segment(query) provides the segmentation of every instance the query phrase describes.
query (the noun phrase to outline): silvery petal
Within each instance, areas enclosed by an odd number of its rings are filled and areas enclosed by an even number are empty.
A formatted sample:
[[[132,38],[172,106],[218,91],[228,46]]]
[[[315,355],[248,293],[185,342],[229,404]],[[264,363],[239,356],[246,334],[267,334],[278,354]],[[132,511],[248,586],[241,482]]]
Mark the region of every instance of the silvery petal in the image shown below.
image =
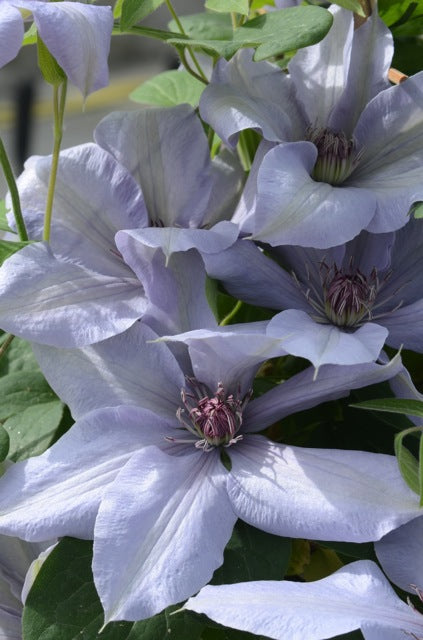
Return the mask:
[[[136,620],[150,617],[170,605],[185,599],[210,580],[214,570],[223,563],[223,550],[230,537],[236,519],[227,497],[225,487],[227,474],[216,453],[201,453],[193,447],[180,456],[167,455],[155,448],[151,447],[134,455],[104,495],[96,522],[93,569],[95,582],[105,611],[105,620]]]
[[[278,640],[325,640],[362,627],[366,640],[407,640],[412,632],[421,634],[423,627],[423,619],[398,598],[375,563],[363,560],[346,565],[335,573],[323,579],[308,583],[266,581],[204,587],[197,596],[189,599],[184,608],[205,614],[220,624]],[[367,635],[368,624],[370,629]],[[409,633],[403,631],[404,627]]]
[[[393,529],[417,517],[421,512],[418,503],[418,497],[403,481],[394,456],[357,451],[312,449],[280,445],[260,436],[247,435],[242,441],[229,449],[232,466],[228,483],[228,494],[234,509],[239,517],[254,526],[274,534],[291,537],[358,542],[377,540]]]

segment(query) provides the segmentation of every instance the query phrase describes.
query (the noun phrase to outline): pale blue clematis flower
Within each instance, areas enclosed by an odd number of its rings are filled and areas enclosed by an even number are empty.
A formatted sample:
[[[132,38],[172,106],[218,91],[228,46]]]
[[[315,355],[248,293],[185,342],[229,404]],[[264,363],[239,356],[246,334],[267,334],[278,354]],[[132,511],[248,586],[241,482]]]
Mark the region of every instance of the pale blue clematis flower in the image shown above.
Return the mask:
[[[210,267],[216,277],[222,280],[230,293],[236,297],[249,303],[284,310],[272,318],[267,330],[269,335],[284,337],[284,348],[291,354],[309,359],[317,369],[322,364],[354,364],[375,360],[379,355],[384,343],[396,348],[404,347],[423,353],[423,299],[420,281],[423,264],[423,225],[421,220],[412,218],[402,229],[390,234],[370,234],[364,231],[349,243],[326,250],[283,246],[273,250],[277,263],[267,257],[249,241],[242,241],[222,254]]]
[[[391,33],[375,13],[354,32],[353,13],[335,6],[330,8],[335,21],[327,36],[318,44],[298,51],[289,64],[289,75],[267,62],[253,63],[251,51],[241,50],[227,63],[224,59],[217,65],[210,84],[203,93],[200,104],[201,115],[227,143],[234,145],[241,130],[252,128],[260,132],[266,141],[259,147],[242,199],[233,219],[239,224],[243,234],[275,246],[290,244],[324,249],[349,241],[363,229],[376,233],[393,231],[405,225],[410,204],[423,198],[422,164],[423,110],[423,71],[395,87],[389,87],[388,74],[393,49]]]
[[[21,47],[24,33],[24,19],[22,14],[31,13],[40,36],[71,82],[78,87],[84,97],[108,84],[108,70],[107,61],[113,24],[113,17],[111,7],[90,5],[77,2],[46,2],[39,0],[0,0],[0,68],[16,57]]]
[[[423,615],[401,600],[395,593],[376,563],[369,561],[359,561],[347,565],[327,578],[309,583],[266,581],[217,586],[205,586],[198,595],[187,602],[184,608],[204,614],[221,624],[278,640],[325,640],[360,628],[365,640],[421,640],[423,636]]]
[[[238,227],[227,219],[239,194],[242,172],[233,158],[218,157],[211,162],[206,137],[194,110],[186,104],[172,109],[146,109],[136,113],[111,115],[98,129],[97,135],[104,145],[109,137],[114,138],[115,148],[122,144],[119,162],[106,150],[96,144],[87,144],[69,149],[61,153],[55,192],[51,242],[31,244],[5,261],[0,270],[0,325],[3,329],[32,341],[65,347],[82,346],[105,339],[127,329],[139,318],[150,319],[157,332],[178,333],[189,328],[209,326],[214,320],[212,312],[196,302],[204,295],[205,273],[201,258],[192,248],[217,254],[232,245],[238,237]],[[24,215],[31,239],[41,238],[51,158],[34,157],[27,162],[26,168],[18,182]]]
[[[285,446],[256,434],[279,418],[322,401],[346,395],[349,389],[391,378],[402,368],[398,358],[386,366],[372,364],[355,367],[322,367],[318,380],[312,384],[312,367],[257,398],[250,399],[253,378],[262,360],[284,353],[280,342],[265,335],[263,322],[189,332],[169,339],[188,348],[188,353],[176,359],[166,342],[150,343],[158,336],[143,323],[137,323],[126,333],[81,350],[64,350],[36,345],[35,350],[45,375],[78,420],[68,433],[41,456],[17,464],[3,477],[0,504],[0,531],[34,541],[64,535],[94,539],[93,577],[105,611],[105,621],[147,618],[169,605],[185,599],[206,584],[223,560],[223,551],[238,517],[259,528],[279,535],[360,541],[376,539],[420,514],[417,496],[403,483],[394,457],[355,451],[334,451]],[[221,461],[223,451],[230,460],[230,472]]]

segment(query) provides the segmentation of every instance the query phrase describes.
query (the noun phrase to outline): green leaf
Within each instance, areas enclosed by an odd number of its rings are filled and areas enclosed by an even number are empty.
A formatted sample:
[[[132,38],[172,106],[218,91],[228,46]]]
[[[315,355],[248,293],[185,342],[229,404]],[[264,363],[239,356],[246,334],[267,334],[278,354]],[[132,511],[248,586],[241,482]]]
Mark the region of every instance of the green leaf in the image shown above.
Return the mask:
[[[112,622],[97,636],[104,620],[103,611],[93,581],[91,566],[92,558],[92,542],[70,538],[63,538],[44,562],[26,599],[23,616],[23,640],[93,640],[98,637],[102,640],[188,640],[199,640],[206,623],[203,617],[186,611],[170,616],[171,612],[179,608],[179,604],[169,608],[164,612],[142,622]]]
[[[251,4],[251,10],[254,11],[264,8],[266,6],[273,6],[274,8],[274,0],[253,0]]]
[[[0,200],[0,231],[4,231],[13,232],[10,228],[8,223],[7,216],[8,209],[6,208],[6,204],[4,199]]]
[[[353,12],[363,17],[367,17],[363,9],[359,0],[332,0],[332,4],[335,4]]]
[[[417,416],[418,417],[423,418],[423,402],[418,400],[394,398],[385,398],[383,399],[379,399],[366,401],[350,405],[355,408],[382,411],[386,412]]]
[[[37,43],[37,29],[35,23],[32,23],[29,29],[25,32],[22,44],[23,46],[35,44]]]
[[[176,38],[171,38],[167,41],[175,46],[184,46],[188,44],[195,47],[200,47],[215,54],[225,57],[231,57],[239,48],[248,47],[257,48],[254,58],[257,62],[292,50],[312,45],[318,42],[328,33],[333,21],[332,15],[323,8],[315,6],[301,6],[286,9],[259,16],[247,22],[241,27],[236,30],[232,37],[221,34],[219,38],[211,39],[209,31],[206,39],[190,33],[191,38],[188,42],[180,37]]]
[[[124,30],[131,27],[146,17],[158,8],[165,0],[123,0],[121,14],[121,29]]]
[[[66,78],[66,75],[63,70],[57,62],[44,43],[39,34],[38,33],[37,37],[38,65],[46,82],[54,86],[61,85]]]
[[[423,0],[379,0],[378,5],[378,11],[380,16],[389,27],[395,30],[407,26],[419,21],[423,14]],[[411,30],[413,31],[406,35],[420,35],[420,32]]]
[[[64,406],[51,389],[40,371],[26,371],[22,372],[13,372],[6,375],[1,379],[0,392],[0,420],[10,439],[9,458],[15,461],[25,459],[33,455],[37,455],[46,450],[53,440],[62,418]]]
[[[136,88],[129,96],[131,100],[141,103],[169,107],[178,105],[182,103],[187,103],[194,107],[198,106],[200,97],[205,85],[183,69],[178,71],[174,70],[161,73]]]
[[[258,46],[254,57],[256,61],[263,60],[272,56],[276,56],[288,51],[312,45],[320,41],[328,33],[333,21],[332,15],[323,8],[315,6],[303,6],[284,9],[260,16],[246,23],[234,33],[234,41],[240,43],[244,46]]]
[[[223,565],[215,571],[211,584],[220,584],[259,580],[282,580],[287,570],[291,553],[291,540],[283,537],[272,535],[251,526],[238,519],[230,540],[225,549]]]
[[[114,6],[113,11],[113,16],[115,20],[119,20],[121,16],[122,10],[123,0],[117,0]]]
[[[9,459],[15,461],[27,459],[29,457],[41,454],[56,440],[56,432],[62,419],[64,406],[57,398],[49,402],[45,402],[40,405],[35,405],[27,408],[20,413],[11,417],[4,422],[3,427],[8,433],[10,440],[10,447],[8,455]]]
[[[419,464],[415,457],[411,453],[403,444],[404,438],[412,432],[419,428],[411,428],[400,433],[395,437],[394,444],[395,452],[400,471],[403,478],[409,487],[420,496]]]
[[[0,264],[2,264],[5,260],[18,251],[28,245],[32,243],[31,241],[26,242],[22,241],[11,241],[0,239]]]
[[[233,12],[248,16],[249,12],[249,4],[248,0],[206,0],[205,5],[207,9],[219,12],[225,13],[229,13]]]
[[[3,376],[10,372],[39,370],[38,365],[34,356],[30,343],[15,336],[12,342],[6,352],[0,359],[0,376]],[[3,334],[0,337],[0,346],[3,345],[9,334]]]
[[[181,16],[180,20],[186,35],[190,38],[198,40],[202,39],[213,40],[231,40],[233,32],[231,20],[230,16],[224,14],[208,13],[203,12],[186,16]],[[168,25],[169,29],[175,32],[179,30],[174,20],[171,20]]]

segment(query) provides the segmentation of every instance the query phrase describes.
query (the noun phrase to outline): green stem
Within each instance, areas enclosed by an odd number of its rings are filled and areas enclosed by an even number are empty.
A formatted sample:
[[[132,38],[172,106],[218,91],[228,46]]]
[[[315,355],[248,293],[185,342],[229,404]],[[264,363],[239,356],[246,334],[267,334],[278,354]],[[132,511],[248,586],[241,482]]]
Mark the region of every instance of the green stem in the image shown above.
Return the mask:
[[[238,301],[233,308],[222,320],[219,324],[219,326],[224,326],[229,324],[236,314],[241,308],[243,304],[243,302],[242,301]]]
[[[237,15],[235,12],[231,12],[231,16],[232,28],[234,32],[238,27]]]
[[[65,79],[62,84],[54,86],[53,91],[54,127],[54,139],[52,161],[48,187],[47,199],[44,223],[43,241],[50,242],[50,233],[54,196],[59,160],[60,149],[63,133],[63,125],[67,87],[67,80]]]
[[[182,64],[187,72],[195,78],[203,83],[207,85],[208,81],[206,80],[192,69],[189,64],[186,58],[185,51],[185,50],[181,48],[179,52]]]
[[[3,143],[0,137],[0,161],[10,193],[12,202],[13,212],[20,241],[28,241],[28,236],[21,210],[19,194],[17,187],[15,178]]]
[[[192,47],[188,46],[186,47],[189,52],[194,65],[195,65],[200,80],[207,84],[208,84],[208,80],[201,67],[193,51]],[[176,13],[172,4],[171,0],[165,0],[168,9],[173,18],[174,19],[181,34],[185,36],[187,35],[179,18]],[[186,58],[185,59],[185,63],[183,62],[184,66],[188,71],[194,75],[194,72],[188,68]]]
[[[15,337],[13,334],[6,334],[6,338],[0,347],[0,358],[2,358],[8,349],[10,345]]]

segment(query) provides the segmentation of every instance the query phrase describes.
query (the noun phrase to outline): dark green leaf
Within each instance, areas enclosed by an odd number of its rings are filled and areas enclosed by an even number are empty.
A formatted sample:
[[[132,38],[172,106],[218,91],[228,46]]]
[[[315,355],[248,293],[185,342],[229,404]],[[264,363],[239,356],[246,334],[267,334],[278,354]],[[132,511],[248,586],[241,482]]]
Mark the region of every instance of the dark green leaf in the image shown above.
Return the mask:
[[[5,260],[18,251],[26,246],[31,243],[30,241],[26,242],[22,241],[9,241],[0,239],[0,264],[2,264]]]
[[[206,0],[205,4],[205,8],[219,12],[225,13],[229,13],[233,12],[248,16],[249,12],[249,4],[248,0]]]
[[[4,461],[8,454],[9,450],[10,441],[9,440],[9,436],[7,432],[4,428],[4,427],[0,425],[0,462]]]
[[[423,419],[423,402],[418,400],[394,398],[385,398],[381,399],[370,400],[350,405],[355,408],[361,409],[374,410],[386,412],[417,416]]]
[[[408,486],[416,493],[420,496],[419,465],[417,460],[403,444],[404,438],[412,432],[418,430],[418,428],[411,428],[396,435],[394,442],[394,446],[400,472]]]
[[[148,80],[134,90],[130,95],[130,99],[136,102],[167,107],[171,107],[183,103],[187,103],[194,107],[198,106],[200,97],[205,85],[186,71],[182,70],[179,71],[173,70],[164,72]]]
[[[0,420],[10,439],[9,458],[15,461],[39,454],[46,450],[53,440],[63,415],[63,405],[50,388],[40,371],[25,371],[23,372],[12,372],[2,377],[0,388]]]
[[[23,640],[97,640],[98,636],[102,640],[189,640],[198,640],[205,625],[204,618],[187,611],[170,616],[171,611],[178,609],[179,605],[170,608],[160,614],[142,622],[112,622],[98,635],[103,623],[103,611],[93,581],[91,566],[92,558],[92,542],[70,538],[63,538],[42,565],[26,601],[23,616]]]
[[[224,556],[224,563],[214,574],[211,584],[220,584],[259,580],[281,580],[285,575],[288,566],[291,553],[291,540],[266,533],[239,520],[235,527],[231,538],[225,549]]]
[[[327,547],[333,550],[337,553],[351,558],[358,559],[375,560],[376,556],[374,550],[373,543],[351,543],[337,542],[319,541],[319,545]]]
[[[30,371],[39,370],[38,365],[34,356],[30,343],[15,336],[7,350],[0,360],[0,376],[4,376],[8,373],[20,371]],[[3,345],[9,334],[3,334],[0,337],[0,346]]]
[[[146,17],[158,8],[165,0],[123,0],[121,12],[121,29],[125,30],[131,27]]]

